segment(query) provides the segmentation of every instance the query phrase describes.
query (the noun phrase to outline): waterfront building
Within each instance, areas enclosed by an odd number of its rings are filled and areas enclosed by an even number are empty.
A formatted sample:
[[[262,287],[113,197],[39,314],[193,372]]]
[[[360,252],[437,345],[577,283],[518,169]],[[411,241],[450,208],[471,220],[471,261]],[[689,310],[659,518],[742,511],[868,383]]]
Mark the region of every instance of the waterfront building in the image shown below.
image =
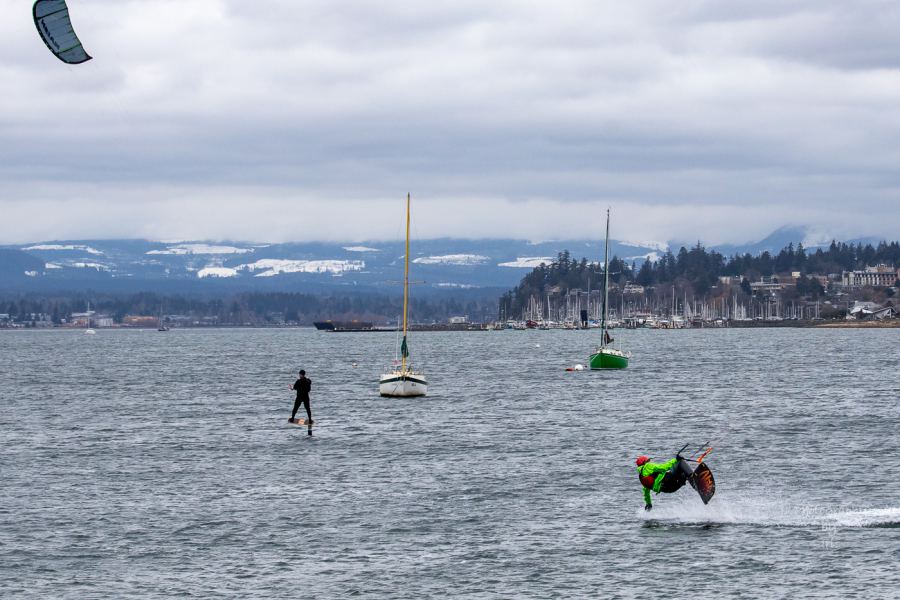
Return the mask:
[[[889,301],[885,306],[872,302],[856,301],[848,313],[847,319],[868,320],[877,320],[890,319],[895,317],[897,313],[895,308]]]
[[[81,327],[85,328],[90,327],[91,320],[93,319],[94,311],[87,311],[85,312],[73,312],[71,315],[70,323],[77,327]]]
[[[784,289],[785,285],[778,281],[777,277],[762,276],[759,282],[751,282],[750,286],[753,291],[776,291]]]
[[[145,328],[154,328],[158,326],[158,318],[154,316],[126,315],[122,321],[125,326]]]
[[[844,271],[842,274],[842,284],[846,287],[868,287],[872,286],[885,287],[891,287],[900,277],[900,269],[896,269],[884,264],[880,264],[875,266],[867,266],[864,270],[850,271]]]
[[[94,326],[98,328],[113,327],[115,324],[113,316],[103,315],[97,315],[92,319]]]

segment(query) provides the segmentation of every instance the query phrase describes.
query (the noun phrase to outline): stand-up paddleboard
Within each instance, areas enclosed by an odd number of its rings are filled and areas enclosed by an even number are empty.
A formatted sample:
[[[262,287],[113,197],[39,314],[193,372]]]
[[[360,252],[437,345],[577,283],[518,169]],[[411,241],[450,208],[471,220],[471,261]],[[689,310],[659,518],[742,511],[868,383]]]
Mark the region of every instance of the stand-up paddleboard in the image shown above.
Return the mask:
[[[693,475],[690,480],[691,485],[698,493],[704,504],[708,504],[715,493],[715,483],[712,472],[705,463],[700,463],[694,471]]]

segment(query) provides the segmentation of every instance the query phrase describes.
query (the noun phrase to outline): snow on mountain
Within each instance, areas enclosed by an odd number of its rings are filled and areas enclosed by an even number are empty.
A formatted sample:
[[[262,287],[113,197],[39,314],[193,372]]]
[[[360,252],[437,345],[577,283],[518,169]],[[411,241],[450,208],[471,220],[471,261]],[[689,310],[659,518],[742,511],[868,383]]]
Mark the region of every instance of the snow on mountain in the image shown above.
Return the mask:
[[[827,246],[833,238],[828,233],[821,231],[815,231],[810,227],[802,225],[787,225],[776,230],[761,240],[739,244],[720,244],[712,247],[726,256],[748,253],[755,256],[765,251],[772,253],[777,253],[791,243],[795,245],[800,241],[807,249],[819,246]]]
[[[199,243],[192,243],[190,244],[181,244],[160,250],[152,250],[145,253],[148,255],[216,255],[252,253],[254,249],[240,248],[232,246],[225,246],[211,245]]]
[[[508,262],[498,263],[498,267],[517,268],[527,268],[532,269],[538,267],[541,263],[549,265],[554,259],[550,257],[517,257],[516,260]]]
[[[820,230],[815,230],[807,228],[802,243],[805,248],[826,247],[830,245],[831,241],[836,239],[836,237],[826,231]]]
[[[664,254],[669,249],[669,245],[667,243],[655,241],[632,241],[624,240],[616,242],[622,246],[644,248],[651,249]]]
[[[653,262],[659,260],[660,256],[659,252],[653,251],[646,254],[638,255],[634,256],[624,257],[623,260],[630,261],[635,261],[639,260],[643,261],[645,260]]]
[[[466,284],[447,282],[441,282],[434,284],[434,287],[441,288],[469,289],[476,289],[481,286]]]
[[[89,246],[83,245],[57,244],[39,244],[20,249],[24,251],[81,251],[96,255],[103,255],[104,253],[96,249]]]
[[[307,241],[275,243],[226,240],[75,240],[37,240],[13,246],[0,246],[0,289],[54,284],[60,289],[102,289],[155,290],[162,286],[169,290],[201,290],[210,285],[220,288],[248,289],[319,290],[352,285],[362,288],[382,289],[384,282],[398,279],[402,271],[403,242],[379,240],[333,242]],[[552,240],[539,242],[504,238],[478,239],[441,238],[417,240],[413,260],[417,277],[427,280],[434,291],[461,292],[472,289],[507,288],[516,285],[528,270],[557,260],[558,254],[567,250],[574,261],[585,257],[594,262],[602,257],[603,239]],[[644,258],[655,259],[662,255],[660,243],[628,241],[626,247],[611,239],[610,254],[640,263]],[[42,277],[32,278],[22,275],[25,270],[40,272]]]
[[[475,254],[449,254],[447,255],[422,257],[413,259],[412,263],[430,265],[444,265],[469,266],[482,264],[489,259],[489,257]]]
[[[88,262],[74,262],[67,265],[69,266],[78,268],[95,269],[98,271],[110,271],[110,266],[98,263]]]
[[[360,260],[300,260],[278,259],[262,259],[253,263],[236,266],[236,270],[244,270],[252,272],[262,271],[254,275],[258,277],[269,277],[285,273],[328,273],[339,275],[349,271],[360,271],[365,268],[365,262]]]
[[[234,277],[238,275],[238,271],[236,269],[225,267],[209,266],[197,271],[197,278],[208,278],[212,277],[217,278],[223,278]]]

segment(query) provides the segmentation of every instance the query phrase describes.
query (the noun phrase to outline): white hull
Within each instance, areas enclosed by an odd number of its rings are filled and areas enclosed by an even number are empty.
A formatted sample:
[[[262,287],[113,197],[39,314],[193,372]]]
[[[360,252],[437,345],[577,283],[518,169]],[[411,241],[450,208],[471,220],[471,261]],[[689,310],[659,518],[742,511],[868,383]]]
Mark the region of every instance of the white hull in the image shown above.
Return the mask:
[[[422,374],[414,374],[402,375],[398,373],[385,374],[381,376],[379,387],[379,392],[381,396],[395,397],[406,397],[425,396],[427,392],[427,382]]]

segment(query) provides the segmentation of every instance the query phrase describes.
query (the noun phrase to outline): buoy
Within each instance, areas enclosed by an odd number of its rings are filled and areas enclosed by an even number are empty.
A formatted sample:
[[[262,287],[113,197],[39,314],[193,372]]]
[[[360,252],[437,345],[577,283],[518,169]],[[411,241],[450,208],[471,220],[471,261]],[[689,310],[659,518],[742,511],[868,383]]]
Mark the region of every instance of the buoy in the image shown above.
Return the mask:
[[[581,364],[577,364],[574,366],[574,370],[576,371],[580,371],[584,370],[584,366]]]
[[[536,345],[535,343],[535,348],[540,348],[540,344],[538,342]]]

